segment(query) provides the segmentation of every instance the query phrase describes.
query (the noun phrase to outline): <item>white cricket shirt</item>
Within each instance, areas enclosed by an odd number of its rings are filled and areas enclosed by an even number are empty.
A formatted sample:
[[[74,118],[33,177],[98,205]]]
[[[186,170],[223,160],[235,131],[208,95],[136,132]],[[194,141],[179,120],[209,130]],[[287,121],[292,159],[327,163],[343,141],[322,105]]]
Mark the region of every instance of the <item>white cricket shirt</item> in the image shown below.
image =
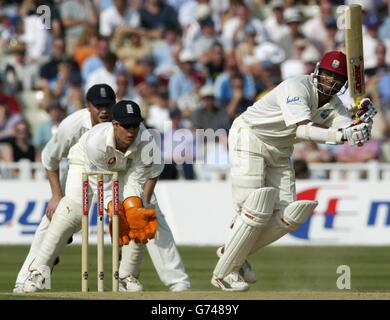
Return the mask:
[[[71,147],[77,143],[79,139],[84,133],[92,128],[91,116],[89,110],[85,108],[71,114],[61,122],[54,136],[49,141],[44,148],[42,152],[42,162],[44,167],[48,170],[53,171],[58,170],[61,159],[67,157]]]
[[[331,101],[318,109],[318,93],[312,81],[312,75],[301,75],[285,80],[275,88],[251,106],[240,116],[249,127],[266,143],[279,147],[288,147],[295,143],[297,123],[305,120],[309,120],[330,127],[335,127],[340,128],[349,125],[352,121],[340,99],[336,96],[331,97]]]

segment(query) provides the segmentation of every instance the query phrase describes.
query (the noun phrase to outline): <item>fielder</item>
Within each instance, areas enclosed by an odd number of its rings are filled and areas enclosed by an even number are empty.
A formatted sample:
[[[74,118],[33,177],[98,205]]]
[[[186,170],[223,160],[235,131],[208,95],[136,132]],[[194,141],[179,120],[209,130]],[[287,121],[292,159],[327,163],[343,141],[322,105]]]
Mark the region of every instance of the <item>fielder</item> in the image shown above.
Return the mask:
[[[313,74],[295,77],[284,81],[270,92],[259,100],[233,122],[229,135],[232,186],[233,190],[233,201],[237,215],[224,247],[217,250],[220,258],[213,272],[211,283],[224,291],[244,291],[249,289],[248,282],[256,281],[254,273],[250,271],[247,257],[299,227],[316,207],[318,201],[296,200],[294,171],[290,160],[295,142],[305,140],[329,144],[340,144],[347,142],[351,145],[361,145],[369,140],[376,110],[367,98],[360,103],[359,124],[354,124],[337,94],[345,87],[347,80],[347,68],[346,57],[342,52],[332,51],[324,55]],[[240,270],[243,266],[247,270]]]
[[[50,223],[50,221],[60,201],[63,197],[64,189],[64,184],[66,180],[66,174],[60,178],[60,172],[59,167],[62,159],[67,157],[71,147],[76,144],[81,136],[95,125],[102,122],[111,121],[111,109],[117,99],[115,93],[111,87],[105,84],[96,84],[89,89],[86,95],[86,108],[75,112],[70,115],[61,122],[56,133],[50,140],[42,151],[42,163],[46,170],[52,194],[46,209],[46,215],[43,216],[34,236],[29,252],[18,274],[13,292],[18,293],[22,293],[25,282],[29,275],[28,269],[34,259],[40,251],[40,247]]]
[[[144,197],[145,207],[151,208],[155,209],[158,222],[158,227],[157,232],[153,240],[149,241],[146,246],[152,261],[161,281],[173,292],[187,291],[190,287],[190,281],[189,277],[186,273],[181,257],[178,251],[171,231],[159,207],[154,191],[158,178],[164,166],[154,165],[152,173],[144,187]],[[122,261],[119,271],[119,276],[121,280],[120,290],[125,291],[143,291],[143,286],[138,279],[140,275],[140,269],[145,248],[145,245],[135,243],[133,240],[129,245],[122,248]]]
[[[157,221],[154,210],[143,208],[142,201],[143,187],[151,172],[153,163],[150,154],[143,155],[142,151],[145,145],[150,142],[151,135],[145,128],[139,126],[142,120],[138,105],[131,101],[119,101],[113,108],[113,121],[109,123],[101,123],[95,126],[83,135],[78,142],[69,150],[69,168],[64,197],[60,200],[40,248],[39,252],[29,268],[30,274],[24,285],[24,292],[34,292],[45,288],[45,283],[49,276],[41,271],[52,267],[55,259],[62,251],[66,245],[67,239],[81,229],[82,195],[82,188],[81,179],[83,171],[117,171],[119,175],[119,198],[124,199],[120,206],[120,245],[127,245],[131,239],[144,243],[153,238],[157,228]],[[112,213],[111,188],[111,182],[106,180],[104,185],[105,201],[105,208]],[[91,178],[90,183],[92,190],[96,190],[96,182]]]

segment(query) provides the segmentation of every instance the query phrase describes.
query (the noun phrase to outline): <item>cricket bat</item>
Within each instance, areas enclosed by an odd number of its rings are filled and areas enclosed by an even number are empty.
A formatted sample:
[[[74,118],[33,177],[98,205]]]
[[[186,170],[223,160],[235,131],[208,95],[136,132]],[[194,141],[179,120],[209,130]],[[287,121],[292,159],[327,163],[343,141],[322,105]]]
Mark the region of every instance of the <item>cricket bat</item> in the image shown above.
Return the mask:
[[[362,6],[355,4],[348,6],[345,11],[345,45],[347,61],[348,80],[348,84],[350,95],[354,100],[355,108],[355,113],[357,112],[358,106],[365,93],[364,66],[362,32]],[[356,117],[354,120],[356,124],[360,120]]]

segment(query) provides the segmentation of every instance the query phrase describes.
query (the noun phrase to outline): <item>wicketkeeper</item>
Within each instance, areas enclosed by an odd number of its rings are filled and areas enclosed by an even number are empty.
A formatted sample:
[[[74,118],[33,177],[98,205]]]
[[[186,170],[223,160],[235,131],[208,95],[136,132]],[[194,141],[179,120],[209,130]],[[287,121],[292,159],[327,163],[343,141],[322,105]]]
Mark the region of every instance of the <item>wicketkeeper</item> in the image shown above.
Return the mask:
[[[143,244],[154,237],[157,229],[157,221],[154,209],[147,209],[143,207],[143,187],[151,172],[153,164],[153,155],[141,151],[153,138],[141,123],[142,119],[138,105],[131,101],[119,101],[113,108],[112,112],[113,118],[112,122],[98,124],[82,136],[77,144],[72,147],[69,152],[69,168],[64,197],[60,200],[40,248],[39,252],[29,268],[30,274],[24,285],[24,292],[34,292],[45,288],[46,275],[42,274],[42,270],[52,266],[55,259],[62,251],[66,245],[67,239],[81,229],[82,195],[82,172],[87,171],[115,171],[119,173],[119,193],[121,202],[119,218],[120,222],[120,245],[127,245],[131,239]],[[112,214],[111,182],[106,180],[104,184],[105,202],[105,208]],[[96,189],[96,182],[91,178],[90,183],[92,191]]]
[[[213,272],[211,284],[226,291],[244,291],[249,288],[248,283],[256,281],[255,274],[250,269],[247,257],[299,227],[316,207],[317,201],[296,201],[295,181],[291,158],[294,143],[304,140],[334,145],[346,142],[352,145],[361,145],[368,141],[371,134],[372,124],[376,111],[369,99],[362,99],[359,108],[359,123],[354,123],[337,95],[347,84],[347,68],[346,57],[342,52],[332,51],[324,55],[313,74],[294,77],[283,82],[259,100],[233,122],[229,137],[233,199],[237,215],[224,247],[218,250],[220,258]]]
[[[67,157],[71,147],[76,144],[81,136],[95,125],[104,122],[111,121],[111,109],[116,101],[116,96],[114,91],[108,84],[96,84],[87,91],[86,98],[86,108],[80,110],[73,113],[64,119],[60,124],[55,134],[46,145],[42,152],[42,163],[46,170],[47,175],[51,191],[51,196],[46,209],[46,213],[42,218],[40,223],[35,233],[30,249],[21,269],[18,274],[13,292],[21,294],[24,290],[24,284],[30,273],[28,269],[32,262],[38,254],[52,217],[60,201],[64,196],[65,186],[67,171],[61,172],[61,180],[59,167],[61,160]],[[64,240],[66,244],[70,238]]]

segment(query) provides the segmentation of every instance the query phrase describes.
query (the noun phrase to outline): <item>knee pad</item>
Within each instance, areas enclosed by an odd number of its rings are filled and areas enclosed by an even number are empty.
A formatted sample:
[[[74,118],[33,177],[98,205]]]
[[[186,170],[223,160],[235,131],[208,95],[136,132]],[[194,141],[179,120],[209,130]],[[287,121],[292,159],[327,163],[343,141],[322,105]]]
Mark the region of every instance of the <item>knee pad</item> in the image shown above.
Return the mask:
[[[258,236],[258,235],[267,224],[272,215],[278,195],[278,192],[275,188],[268,187],[255,190],[250,194],[244,203],[241,213],[237,218],[231,231],[228,239],[225,245],[224,255],[220,258],[214,271],[214,275],[219,278],[223,278],[231,272],[239,269],[245,260]]]
[[[251,254],[255,253],[256,251],[273,242],[279,239],[289,232],[293,231],[303,224],[316,207],[317,207],[318,203],[317,201],[302,200],[300,201],[295,201],[290,204],[283,210],[281,215],[277,214],[273,215],[269,222],[269,223],[263,231],[258,237],[250,253]]]

